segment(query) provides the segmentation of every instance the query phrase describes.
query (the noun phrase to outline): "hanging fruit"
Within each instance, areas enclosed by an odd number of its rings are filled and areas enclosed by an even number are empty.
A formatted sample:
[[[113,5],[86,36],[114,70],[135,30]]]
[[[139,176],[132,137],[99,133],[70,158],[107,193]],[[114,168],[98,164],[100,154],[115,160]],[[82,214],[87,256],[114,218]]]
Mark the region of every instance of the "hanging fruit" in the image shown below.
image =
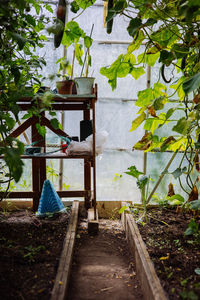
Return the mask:
[[[168,186],[168,196],[171,197],[175,195],[174,188],[173,189],[173,184],[170,182]]]
[[[57,18],[56,22],[57,24],[61,24],[60,29],[54,36],[54,44],[55,48],[58,48],[60,46],[62,39],[64,31],[65,24],[66,12],[66,1],[64,0],[59,0],[58,4],[57,13]]]

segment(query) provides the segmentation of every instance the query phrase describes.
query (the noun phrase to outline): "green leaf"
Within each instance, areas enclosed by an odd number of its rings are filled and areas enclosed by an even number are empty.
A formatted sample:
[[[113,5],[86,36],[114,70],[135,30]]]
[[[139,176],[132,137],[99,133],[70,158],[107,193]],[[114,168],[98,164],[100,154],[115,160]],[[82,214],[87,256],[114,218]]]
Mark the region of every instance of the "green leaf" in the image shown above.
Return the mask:
[[[199,88],[200,86],[200,72],[198,73],[184,82],[183,85],[183,89],[186,94],[188,94],[193,91]]]
[[[76,1],[80,8],[85,9],[88,7],[92,6],[95,2],[97,0],[76,0]]]
[[[125,62],[122,62],[119,66],[117,70],[117,77],[121,78],[125,77],[129,74],[130,68],[130,67],[129,63]]]
[[[130,132],[136,130],[141,123],[145,120],[146,116],[147,115],[143,112],[142,114],[138,116],[135,120],[132,121],[132,125],[130,131],[129,129]]]
[[[172,115],[176,109],[175,108],[171,108],[167,111],[166,116],[166,120],[168,120]]]
[[[139,178],[136,183],[139,189],[142,190],[148,182],[149,180],[148,176],[144,175],[145,176],[139,176]]]
[[[154,95],[153,97],[153,92],[152,88],[149,88],[138,92],[138,99],[135,103],[135,105],[140,107],[147,106],[153,101]]]
[[[59,129],[60,128],[60,124],[58,120],[55,118],[54,118],[50,120],[50,122],[54,129]]]
[[[11,175],[17,183],[19,181],[23,171],[23,163],[20,157],[21,152],[17,149],[19,148],[6,148],[5,150],[5,154],[4,159],[6,163],[10,170]]]
[[[160,54],[159,62],[163,63],[164,64],[167,66],[169,66],[175,58],[174,54],[171,52],[165,51],[167,50],[162,50]]]
[[[76,1],[72,1],[70,5],[70,9],[73,13],[77,13],[80,8]]]
[[[183,168],[178,168],[174,171],[171,173],[174,177],[176,179],[181,176],[181,175],[187,171],[187,168],[185,167]]]
[[[133,67],[131,73],[130,74],[132,75],[135,80],[136,80],[141,76],[144,74],[145,74],[144,68],[143,67],[139,67],[137,68]]]
[[[87,49],[89,49],[91,46],[93,41],[92,38],[88,37],[90,36],[85,36],[84,39],[84,44]]]
[[[128,206],[124,206],[122,207],[121,207],[118,213],[121,214],[130,207]]]
[[[83,52],[82,45],[78,44],[76,44],[75,47],[75,55],[77,60],[82,67],[83,64],[82,58]]]
[[[131,20],[128,27],[127,26],[127,30],[130,36],[134,37],[136,33],[141,26],[142,24],[142,20],[139,18],[133,18],[135,19],[131,19]]]
[[[176,194],[172,196],[167,198],[169,200],[167,201],[173,202],[173,200],[178,200],[179,201],[178,205],[184,202],[185,201],[183,197],[179,194]]]
[[[28,40],[24,38],[19,34],[14,32],[10,32],[10,33],[12,37],[17,43],[19,47],[19,50],[22,50],[24,48],[25,44],[27,41]]]
[[[138,179],[139,175],[143,174],[143,172],[138,171],[136,167],[137,166],[132,166],[128,168],[129,171],[124,172],[129,175]]]
[[[183,135],[187,134],[187,133],[190,123],[185,117],[183,117],[179,119],[177,123],[172,129],[174,131],[179,133]]]
[[[39,134],[44,137],[46,133],[46,129],[45,126],[41,126],[38,122],[36,125],[36,129],[37,128]]]
[[[142,33],[144,32],[140,30],[138,35],[137,38],[134,38],[132,43],[128,46],[127,53],[128,54],[129,54],[138,49],[139,49],[139,48],[141,45],[145,37],[144,33]]]

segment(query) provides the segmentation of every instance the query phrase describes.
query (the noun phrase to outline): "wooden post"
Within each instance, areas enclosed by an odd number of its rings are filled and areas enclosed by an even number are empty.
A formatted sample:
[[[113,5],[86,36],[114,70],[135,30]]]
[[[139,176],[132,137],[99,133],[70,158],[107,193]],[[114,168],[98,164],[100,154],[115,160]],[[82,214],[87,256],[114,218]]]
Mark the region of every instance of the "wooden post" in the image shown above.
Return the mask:
[[[91,163],[88,159],[84,159],[84,188],[86,192],[85,201],[85,208],[88,209],[91,207],[91,193],[88,191],[91,191]],[[88,107],[87,109],[83,111],[83,119],[86,120],[90,120],[90,110]]]

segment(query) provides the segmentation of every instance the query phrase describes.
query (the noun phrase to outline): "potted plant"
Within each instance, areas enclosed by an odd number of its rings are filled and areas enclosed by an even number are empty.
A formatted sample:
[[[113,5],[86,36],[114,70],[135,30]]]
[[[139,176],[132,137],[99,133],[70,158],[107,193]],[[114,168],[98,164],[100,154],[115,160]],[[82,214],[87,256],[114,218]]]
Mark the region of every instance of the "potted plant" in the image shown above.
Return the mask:
[[[89,70],[89,66],[91,66],[91,61],[90,48],[92,44],[92,40],[91,38],[94,25],[93,23],[90,35],[90,37],[86,37],[84,38],[85,54],[84,60],[82,64],[81,74],[80,77],[76,77],[74,80],[76,85],[77,93],[78,94],[92,94],[93,90],[94,81],[95,79],[94,77],[90,77],[88,76]],[[85,75],[83,72],[85,67]]]
[[[66,56],[63,57],[58,60],[57,63],[60,63],[59,73],[57,75],[58,78],[62,77],[62,80],[56,82],[56,86],[59,94],[71,94],[73,93],[72,89],[73,91],[74,82],[72,78],[73,78],[73,70],[74,66],[75,52],[73,54],[72,64],[71,66],[68,60],[66,60]],[[62,70],[63,74],[59,74]]]

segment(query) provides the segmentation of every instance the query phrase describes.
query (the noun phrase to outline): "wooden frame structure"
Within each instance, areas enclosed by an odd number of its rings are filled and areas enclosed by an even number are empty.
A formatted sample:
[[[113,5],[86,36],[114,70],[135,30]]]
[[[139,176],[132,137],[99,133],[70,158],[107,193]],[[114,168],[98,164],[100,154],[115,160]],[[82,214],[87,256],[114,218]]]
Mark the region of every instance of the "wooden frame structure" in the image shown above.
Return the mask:
[[[70,191],[56,191],[60,197],[84,197],[86,210],[92,206],[96,212],[96,156],[95,151],[96,147],[95,136],[95,104],[97,100],[97,86],[96,84],[92,95],[79,95],[75,94],[71,95],[55,95],[53,98],[54,103],[52,104],[52,108],[57,111],[83,111],[83,120],[91,120],[90,111],[92,111],[93,139],[93,149],[92,154],[76,154],[68,155],[64,153],[60,153],[50,154],[46,153],[46,146],[45,137],[41,137],[37,130],[36,125],[39,121],[38,117],[33,116],[25,121],[9,135],[16,138],[31,126],[31,139],[32,143],[37,142],[37,147],[43,147],[44,151],[44,154],[36,155],[21,155],[22,159],[32,159],[32,191],[10,191],[7,198],[33,198],[33,210],[36,211],[38,207],[43,184],[46,178],[46,159],[84,159],[84,190]],[[69,137],[69,135],[62,130],[53,128],[50,122],[46,117],[44,111],[40,117],[40,124],[48,128],[56,134],[65,137]],[[18,100],[17,104],[19,105],[21,111],[26,111],[32,107],[33,102],[31,97],[25,97]],[[92,191],[92,167],[93,169],[93,194]],[[3,192],[0,192],[2,196]]]

